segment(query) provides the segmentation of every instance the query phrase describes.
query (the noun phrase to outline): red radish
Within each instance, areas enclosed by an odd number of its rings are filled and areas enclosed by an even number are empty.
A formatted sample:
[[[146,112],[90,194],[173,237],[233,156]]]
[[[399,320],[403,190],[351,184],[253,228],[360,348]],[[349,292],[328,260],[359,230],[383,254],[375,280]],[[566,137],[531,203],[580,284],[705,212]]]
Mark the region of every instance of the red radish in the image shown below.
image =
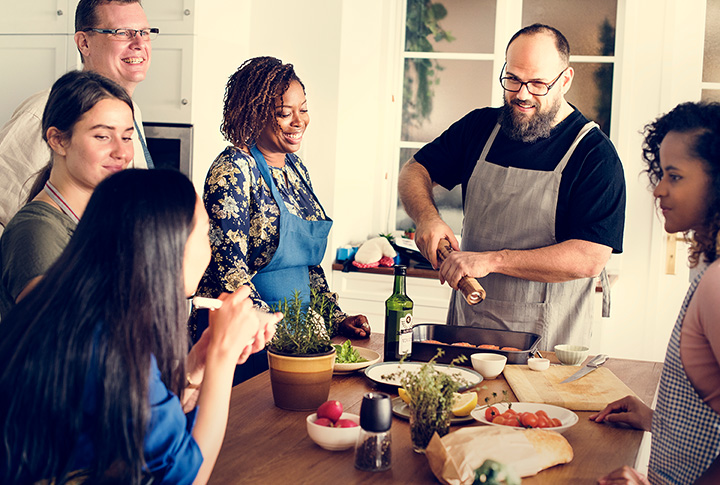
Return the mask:
[[[340,428],[347,428],[356,427],[359,425],[353,421],[349,419],[340,419],[335,423],[335,427]]]
[[[322,426],[330,427],[334,427],[334,425],[332,421],[326,418],[319,418],[315,420],[315,424]]]
[[[335,400],[329,400],[321,405],[317,410],[317,414],[318,418],[326,418],[335,423],[339,420],[343,412],[343,406],[339,401]]]

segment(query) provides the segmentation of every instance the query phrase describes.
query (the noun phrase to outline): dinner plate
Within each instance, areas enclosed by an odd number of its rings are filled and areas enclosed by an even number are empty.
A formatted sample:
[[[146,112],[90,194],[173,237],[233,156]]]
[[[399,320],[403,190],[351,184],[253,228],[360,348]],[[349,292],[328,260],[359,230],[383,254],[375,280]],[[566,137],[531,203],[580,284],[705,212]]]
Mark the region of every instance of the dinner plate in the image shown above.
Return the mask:
[[[372,381],[379,384],[400,387],[401,383],[398,377],[388,378],[382,377],[404,370],[411,372],[415,372],[419,371],[422,365],[427,364],[422,362],[404,362],[393,361],[373,364],[365,369],[365,375]],[[478,385],[483,379],[481,375],[473,370],[459,367],[442,364],[433,364],[436,370],[453,376],[463,378],[468,384],[461,386],[458,392],[462,392]]]
[[[362,358],[367,359],[366,361],[354,363],[335,363],[333,369],[333,374],[348,374],[367,367],[378,362],[380,359],[380,354],[370,349],[359,347],[354,347]]]
[[[561,407],[548,404],[536,403],[512,402],[512,409],[519,413],[528,412],[536,412],[540,410],[544,410],[550,418],[558,418],[563,425],[559,427],[542,428],[545,429],[555,431],[562,433],[577,423],[579,419],[576,413]],[[484,424],[495,426],[506,426],[489,422],[485,418],[486,406],[477,407],[477,408],[471,412],[471,417]],[[497,408],[500,415],[508,409],[508,403],[499,403],[491,405]],[[519,426],[513,428],[523,429]]]
[[[409,420],[410,414],[410,410],[407,404],[399,397],[392,398],[392,408],[393,414],[401,418]],[[451,424],[456,425],[474,421],[474,419],[471,415],[459,417],[460,416],[453,416],[451,419]]]

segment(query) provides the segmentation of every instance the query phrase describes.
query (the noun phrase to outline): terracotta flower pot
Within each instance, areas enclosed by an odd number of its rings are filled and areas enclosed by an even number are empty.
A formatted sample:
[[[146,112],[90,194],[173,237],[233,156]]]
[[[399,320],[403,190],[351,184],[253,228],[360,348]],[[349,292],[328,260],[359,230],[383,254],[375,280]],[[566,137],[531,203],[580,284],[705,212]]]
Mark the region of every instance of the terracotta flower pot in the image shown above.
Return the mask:
[[[284,409],[298,411],[307,411],[314,410],[328,399],[336,353],[334,349],[323,354],[301,355],[291,355],[278,353],[268,350],[268,356],[271,384],[275,406]]]

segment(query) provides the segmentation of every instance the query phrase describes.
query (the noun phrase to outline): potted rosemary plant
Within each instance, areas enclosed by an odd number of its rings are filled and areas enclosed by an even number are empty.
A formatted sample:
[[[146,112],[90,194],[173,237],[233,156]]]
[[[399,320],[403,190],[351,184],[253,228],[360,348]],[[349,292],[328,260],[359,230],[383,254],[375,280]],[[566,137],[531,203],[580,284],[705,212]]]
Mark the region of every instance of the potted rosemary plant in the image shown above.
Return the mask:
[[[313,410],[328,399],[336,351],[330,341],[334,322],[332,316],[335,305],[324,296],[311,288],[311,296],[309,304],[304,304],[297,291],[290,301],[284,300],[273,310],[282,312],[285,318],[277,324],[275,334],[268,345],[268,357],[272,390],[275,404],[281,408],[291,410]]]

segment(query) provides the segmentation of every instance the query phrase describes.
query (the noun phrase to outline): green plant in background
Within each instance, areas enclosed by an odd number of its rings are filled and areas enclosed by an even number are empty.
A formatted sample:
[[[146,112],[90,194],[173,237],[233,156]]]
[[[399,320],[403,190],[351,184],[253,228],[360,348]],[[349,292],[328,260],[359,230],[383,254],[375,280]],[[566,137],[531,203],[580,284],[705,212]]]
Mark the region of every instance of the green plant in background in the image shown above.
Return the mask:
[[[403,130],[403,138],[406,139],[408,129],[413,126],[421,126],[424,121],[429,118],[433,108],[433,101],[434,91],[432,86],[439,84],[440,79],[436,74],[443,69],[436,60],[426,59],[406,59],[403,89],[403,110],[402,114]],[[411,52],[434,52],[433,46],[428,39],[431,35],[435,42],[446,41],[451,42],[456,39],[449,33],[441,27],[439,22],[447,16],[447,10],[443,4],[435,3],[430,0],[407,0],[407,9],[405,50]],[[415,76],[410,75],[411,68],[414,72]]]
[[[608,136],[610,136],[610,125],[612,98],[613,64],[601,64],[596,70],[594,75],[598,91],[598,96],[595,105],[597,115],[595,121],[599,124],[602,131]],[[600,27],[599,39],[600,47],[599,56],[610,56],[614,55],[615,41],[615,29],[606,18]]]
[[[318,292],[315,288],[311,288],[310,305],[304,305],[297,289],[290,301],[284,299],[272,310],[282,312],[284,317],[276,326],[275,334],[268,345],[270,350],[277,353],[297,355],[316,354],[327,352],[333,349],[330,340],[335,322],[332,317],[335,306],[325,295]]]

